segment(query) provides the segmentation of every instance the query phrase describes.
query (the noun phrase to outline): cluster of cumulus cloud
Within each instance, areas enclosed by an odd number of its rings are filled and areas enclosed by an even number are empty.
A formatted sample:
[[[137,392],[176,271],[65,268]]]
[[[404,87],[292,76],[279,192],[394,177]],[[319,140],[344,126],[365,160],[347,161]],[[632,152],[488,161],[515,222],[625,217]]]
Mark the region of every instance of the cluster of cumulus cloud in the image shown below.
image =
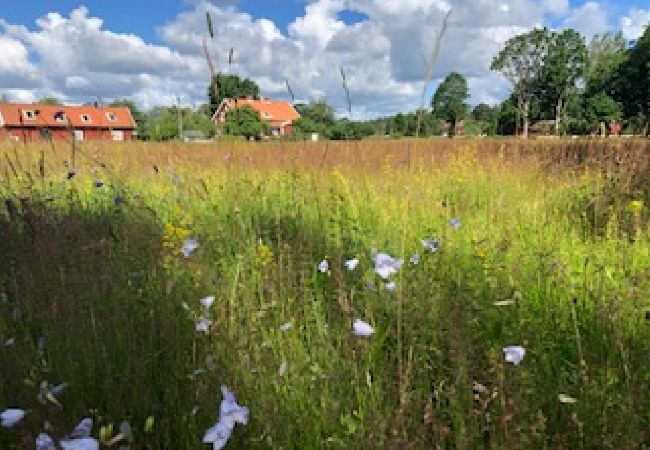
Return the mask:
[[[188,1],[188,8],[157,28],[159,43],[148,43],[138,35],[114,32],[88,8],[80,6],[69,12],[52,12],[38,19],[35,24],[16,24],[0,18],[0,93],[18,101],[32,101],[43,96],[54,96],[69,102],[130,97],[145,109],[159,105],[169,105],[179,95],[189,107],[204,102],[209,75],[202,52],[202,41],[205,35],[205,10],[210,11],[215,23],[215,58],[219,68],[226,69],[229,49],[234,48],[232,71],[255,80],[266,97],[288,98],[285,80],[289,81],[297,97],[302,100],[324,98],[342,112],[346,109],[345,95],[341,87],[339,67],[345,67],[353,100],[353,114],[356,119],[414,109],[418,105],[426,57],[430,52],[444,14],[454,5],[449,28],[442,45],[434,76],[437,81],[451,71],[458,71],[468,78],[473,103],[498,101],[508,92],[508,85],[500,76],[489,70],[489,63],[508,38],[537,26],[574,27],[587,36],[620,29],[628,39],[637,39],[650,19],[650,10],[635,8],[623,10],[606,2],[589,1],[572,7],[567,0],[339,0],[306,0],[304,12],[282,29],[269,19],[255,17],[239,9],[237,0]],[[342,12],[358,12],[356,21],[342,20]]]

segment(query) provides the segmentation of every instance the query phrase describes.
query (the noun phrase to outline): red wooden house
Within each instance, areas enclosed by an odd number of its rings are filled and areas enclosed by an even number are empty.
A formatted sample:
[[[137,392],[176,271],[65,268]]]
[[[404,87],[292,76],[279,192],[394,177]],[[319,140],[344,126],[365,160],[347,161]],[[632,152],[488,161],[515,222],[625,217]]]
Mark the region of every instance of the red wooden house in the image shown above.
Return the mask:
[[[57,105],[0,103],[0,139],[4,137],[25,141],[35,141],[52,139],[63,140],[109,140],[118,141],[129,140],[133,138],[136,126],[129,109],[125,107],[64,106]]]
[[[216,125],[224,123],[226,117],[226,113],[231,109],[239,107],[248,106],[252,108],[258,112],[262,120],[268,123],[271,129],[271,134],[275,136],[290,135],[293,130],[293,122],[301,117],[300,115],[290,103],[286,102],[274,101],[267,99],[237,98],[239,99],[224,99],[221,103],[213,116],[213,121]]]

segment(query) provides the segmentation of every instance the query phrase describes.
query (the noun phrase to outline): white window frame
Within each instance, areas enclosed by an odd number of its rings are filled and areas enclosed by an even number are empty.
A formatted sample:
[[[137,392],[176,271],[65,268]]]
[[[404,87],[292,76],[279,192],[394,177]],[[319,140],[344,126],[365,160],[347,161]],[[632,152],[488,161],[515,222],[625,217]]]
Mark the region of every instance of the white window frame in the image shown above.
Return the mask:
[[[106,115],[107,119],[112,122],[113,122],[117,121],[117,117],[115,113],[111,112],[107,112]]]
[[[28,120],[35,120],[36,116],[35,111],[33,110],[24,110],[23,113],[24,118]]]
[[[92,123],[91,120],[90,116],[86,114],[81,114],[80,117],[82,122],[87,123]]]
[[[54,119],[56,122],[63,123],[67,122],[67,116],[64,112],[63,114],[59,116],[55,116]]]

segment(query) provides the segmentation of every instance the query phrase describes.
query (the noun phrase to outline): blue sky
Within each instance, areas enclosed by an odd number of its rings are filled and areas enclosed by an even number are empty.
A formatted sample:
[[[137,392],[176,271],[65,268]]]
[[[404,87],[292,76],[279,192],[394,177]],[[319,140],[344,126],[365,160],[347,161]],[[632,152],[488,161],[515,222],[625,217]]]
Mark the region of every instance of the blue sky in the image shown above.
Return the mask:
[[[227,49],[235,47],[236,61],[231,70],[258,82],[264,96],[287,99],[285,80],[289,80],[299,100],[325,99],[342,114],[346,103],[338,68],[345,67],[353,100],[354,117],[363,118],[416,109],[422,88],[423,59],[429,53],[444,12],[452,6],[452,23],[442,43],[429,93],[451,71],[461,72],[468,79],[472,103],[496,103],[506,96],[510,88],[501,76],[489,70],[490,61],[508,38],[537,26],[574,27],[589,39],[594,34],[621,29],[629,40],[639,36],[650,19],[650,5],[644,0],[237,0],[0,0],[0,93],[14,100],[31,101],[50,94],[72,104],[100,96],[106,99],[121,97],[133,98],[144,108],[169,104],[177,95],[193,107],[205,101],[205,86],[209,79],[201,45],[205,35],[205,10],[212,11],[217,35],[212,54],[219,68],[224,71]]]

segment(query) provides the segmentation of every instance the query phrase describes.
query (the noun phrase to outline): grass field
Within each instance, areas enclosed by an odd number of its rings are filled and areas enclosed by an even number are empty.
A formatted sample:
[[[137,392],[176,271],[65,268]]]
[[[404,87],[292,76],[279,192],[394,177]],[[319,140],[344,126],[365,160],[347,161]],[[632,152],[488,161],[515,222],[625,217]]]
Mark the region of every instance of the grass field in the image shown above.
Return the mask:
[[[117,448],[128,441],[106,445],[124,420],[133,428],[132,449],[201,449],[204,431],[216,422],[223,383],[251,410],[249,424],[235,426],[228,449],[587,449],[650,450],[650,144],[646,141],[535,141],[458,139],[333,143],[103,144],[85,143],[72,153],[69,143],[42,147],[5,144],[0,148],[0,197],[6,200],[0,214],[0,408],[26,408],[25,418],[13,428],[0,430],[0,449],[33,449],[35,436],[44,431],[59,440],[85,416],[95,420],[94,436],[103,440],[102,448]],[[395,290],[373,270],[372,248],[405,261],[393,277]],[[504,361],[504,346],[521,345],[527,350],[519,366]],[[368,322],[376,332],[370,337],[354,336],[351,324],[358,319]],[[68,386],[53,402],[42,382]],[[188,258],[180,250],[190,237],[200,245]],[[422,239],[440,238],[438,252],[424,250]],[[207,333],[195,329],[199,316],[212,321]],[[216,298],[209,311],[199,301],[208,295]],[[359,267],[349,272],[344,262],[358,257]],[[328,260],[328,271],[318,270],[322,260]]]

